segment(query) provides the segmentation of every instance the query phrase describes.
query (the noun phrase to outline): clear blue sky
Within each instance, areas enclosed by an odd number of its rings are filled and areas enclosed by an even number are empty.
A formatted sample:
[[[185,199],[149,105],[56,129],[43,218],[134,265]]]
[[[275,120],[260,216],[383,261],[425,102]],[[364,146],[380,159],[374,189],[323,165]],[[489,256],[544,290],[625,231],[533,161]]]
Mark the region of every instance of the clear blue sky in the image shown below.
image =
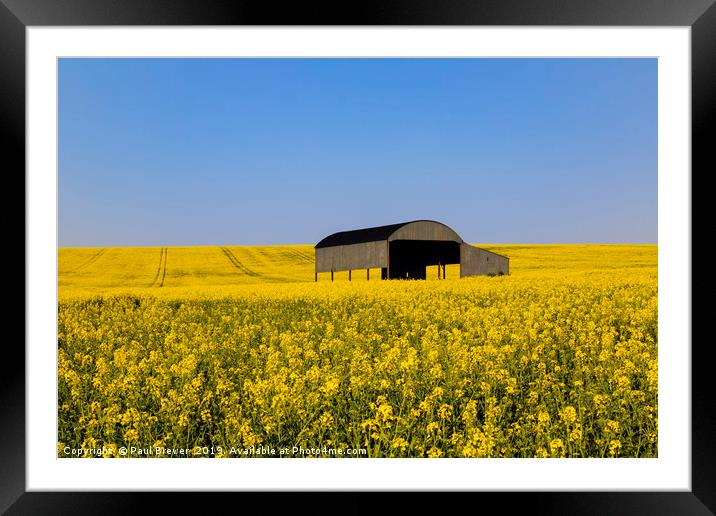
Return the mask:
[[[103,246],[242,245],[314,243],[331,232],[419,219],[436,219],[449,225],[471,243],[655,243],[657,239],[657,59],[77,59],[59,61],[59,247]]]

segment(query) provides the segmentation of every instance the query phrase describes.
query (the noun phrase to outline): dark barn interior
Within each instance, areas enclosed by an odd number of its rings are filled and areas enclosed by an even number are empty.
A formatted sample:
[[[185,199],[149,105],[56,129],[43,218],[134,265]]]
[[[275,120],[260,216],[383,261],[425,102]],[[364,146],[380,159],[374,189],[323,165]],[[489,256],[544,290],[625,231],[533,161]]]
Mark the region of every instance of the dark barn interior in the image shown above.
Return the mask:
[[[426,279],[426,266],[460,264],[460,243],[448,241],[412,240],[395,240],[389,242],[389,255],[390,269],[389,279]]]

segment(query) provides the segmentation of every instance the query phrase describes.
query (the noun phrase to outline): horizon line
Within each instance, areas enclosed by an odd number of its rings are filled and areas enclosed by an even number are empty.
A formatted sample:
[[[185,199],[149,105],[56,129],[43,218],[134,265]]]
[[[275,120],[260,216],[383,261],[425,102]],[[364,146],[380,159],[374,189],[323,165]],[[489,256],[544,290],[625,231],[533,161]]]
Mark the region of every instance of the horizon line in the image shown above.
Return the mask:
[[[187,247],[274,247],[301,246],[308,246],[315,247],[316,244],[308,243],[281,243],[277,244],[191,244],[185,245],[181,244],[175,245],[154,244],[148,245],[93,245],[57,246],[57,250],[68,249],[127,248],[149,248],[172,247],[176,248]],[[658,245],[658,242],[559,242],[537,243],[503,243],[481,242],[476,243],[466,242],[470,245],[493,246],[539,246],[562,245],[592,245],[597,246],[610,245],[617,246],[621,245],[638,246]]]

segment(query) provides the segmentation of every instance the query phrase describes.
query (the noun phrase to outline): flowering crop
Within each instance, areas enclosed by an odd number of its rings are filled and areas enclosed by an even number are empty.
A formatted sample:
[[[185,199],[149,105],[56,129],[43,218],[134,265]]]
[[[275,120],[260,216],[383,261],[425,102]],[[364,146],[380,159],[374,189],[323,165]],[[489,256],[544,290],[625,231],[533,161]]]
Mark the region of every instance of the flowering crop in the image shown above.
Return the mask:
[[[58,325],[58,456],[65,457],[67,448],[102,448],[102,456],[118,456],[120,447],[210,450],[210,456],[231,456],[231,448],[365,448],[368,457],[648,457],[657,456],[657,246],[564,246],[483,246],[511,258],[510,276],[460,278],[457,268],[448,269],[448,280],[437,280],[437,270],[428,281],[368,281],[354,273],[350,284],[342,274],[313,283],[312,249],[308,246],[106,249],[60,249]]]

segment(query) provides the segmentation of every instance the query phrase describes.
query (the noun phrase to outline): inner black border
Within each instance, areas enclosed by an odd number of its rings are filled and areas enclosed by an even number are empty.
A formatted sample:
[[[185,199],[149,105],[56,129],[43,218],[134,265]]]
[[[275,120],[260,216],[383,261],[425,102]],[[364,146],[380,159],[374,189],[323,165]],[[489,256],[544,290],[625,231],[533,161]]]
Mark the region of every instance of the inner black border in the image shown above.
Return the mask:
[[[25,28],[29,26],[136,25],[404,25],[621,26],[691,26],[692,64],[692,193],[694,176],[716,171],[711,153],[714,142],[708,131],[714,123],[716,100],[716,7],[713,0],[382,0],[274,4],[268,1],[224,0],[0,0],[0,119],[3,180],[17,179],[20,185],[4,185],[5,230],[19,228],[13,199],[22,191],[25,204]],[[379,507],[368,493],[349,493],[339,507],[319,493],[215,493],[204,493],[78,492],[25,492],[25,351],[10,331],[5,334],[0,377],[0,510],[10,514],[71,514],[126,513],[149,510],[148,502],[160,502],[161,512],[211,512],[232,501],[237,511],[254,501],[271,508],[320,512],[375,512]],[[682,345],[692,347],[692,492],[500,492],[450,493],[451,503],[441,499],[442,511],[459,510],[457,502],[466,502],[477,510],[500,510],[554,514],[716,514],[716,433],[712,363],[709,359],[709,343],[692,339]],[[400,512],[429,509],[427,493],[404,493],[399,498]],[[23,250],[23,268],[27,282],[27,253]],[[8,254],[8,263],[19,262],[16,252]],[[6,328],[12,328],[13,320],[5,316]],[[26,227],[23,223],[21,239],[24,247]],[[19,306],[20,300],[10,297],[12,306]],[[690,250],[693,271],[693,244]],[[26,290],[22,298],[25,309]]]

